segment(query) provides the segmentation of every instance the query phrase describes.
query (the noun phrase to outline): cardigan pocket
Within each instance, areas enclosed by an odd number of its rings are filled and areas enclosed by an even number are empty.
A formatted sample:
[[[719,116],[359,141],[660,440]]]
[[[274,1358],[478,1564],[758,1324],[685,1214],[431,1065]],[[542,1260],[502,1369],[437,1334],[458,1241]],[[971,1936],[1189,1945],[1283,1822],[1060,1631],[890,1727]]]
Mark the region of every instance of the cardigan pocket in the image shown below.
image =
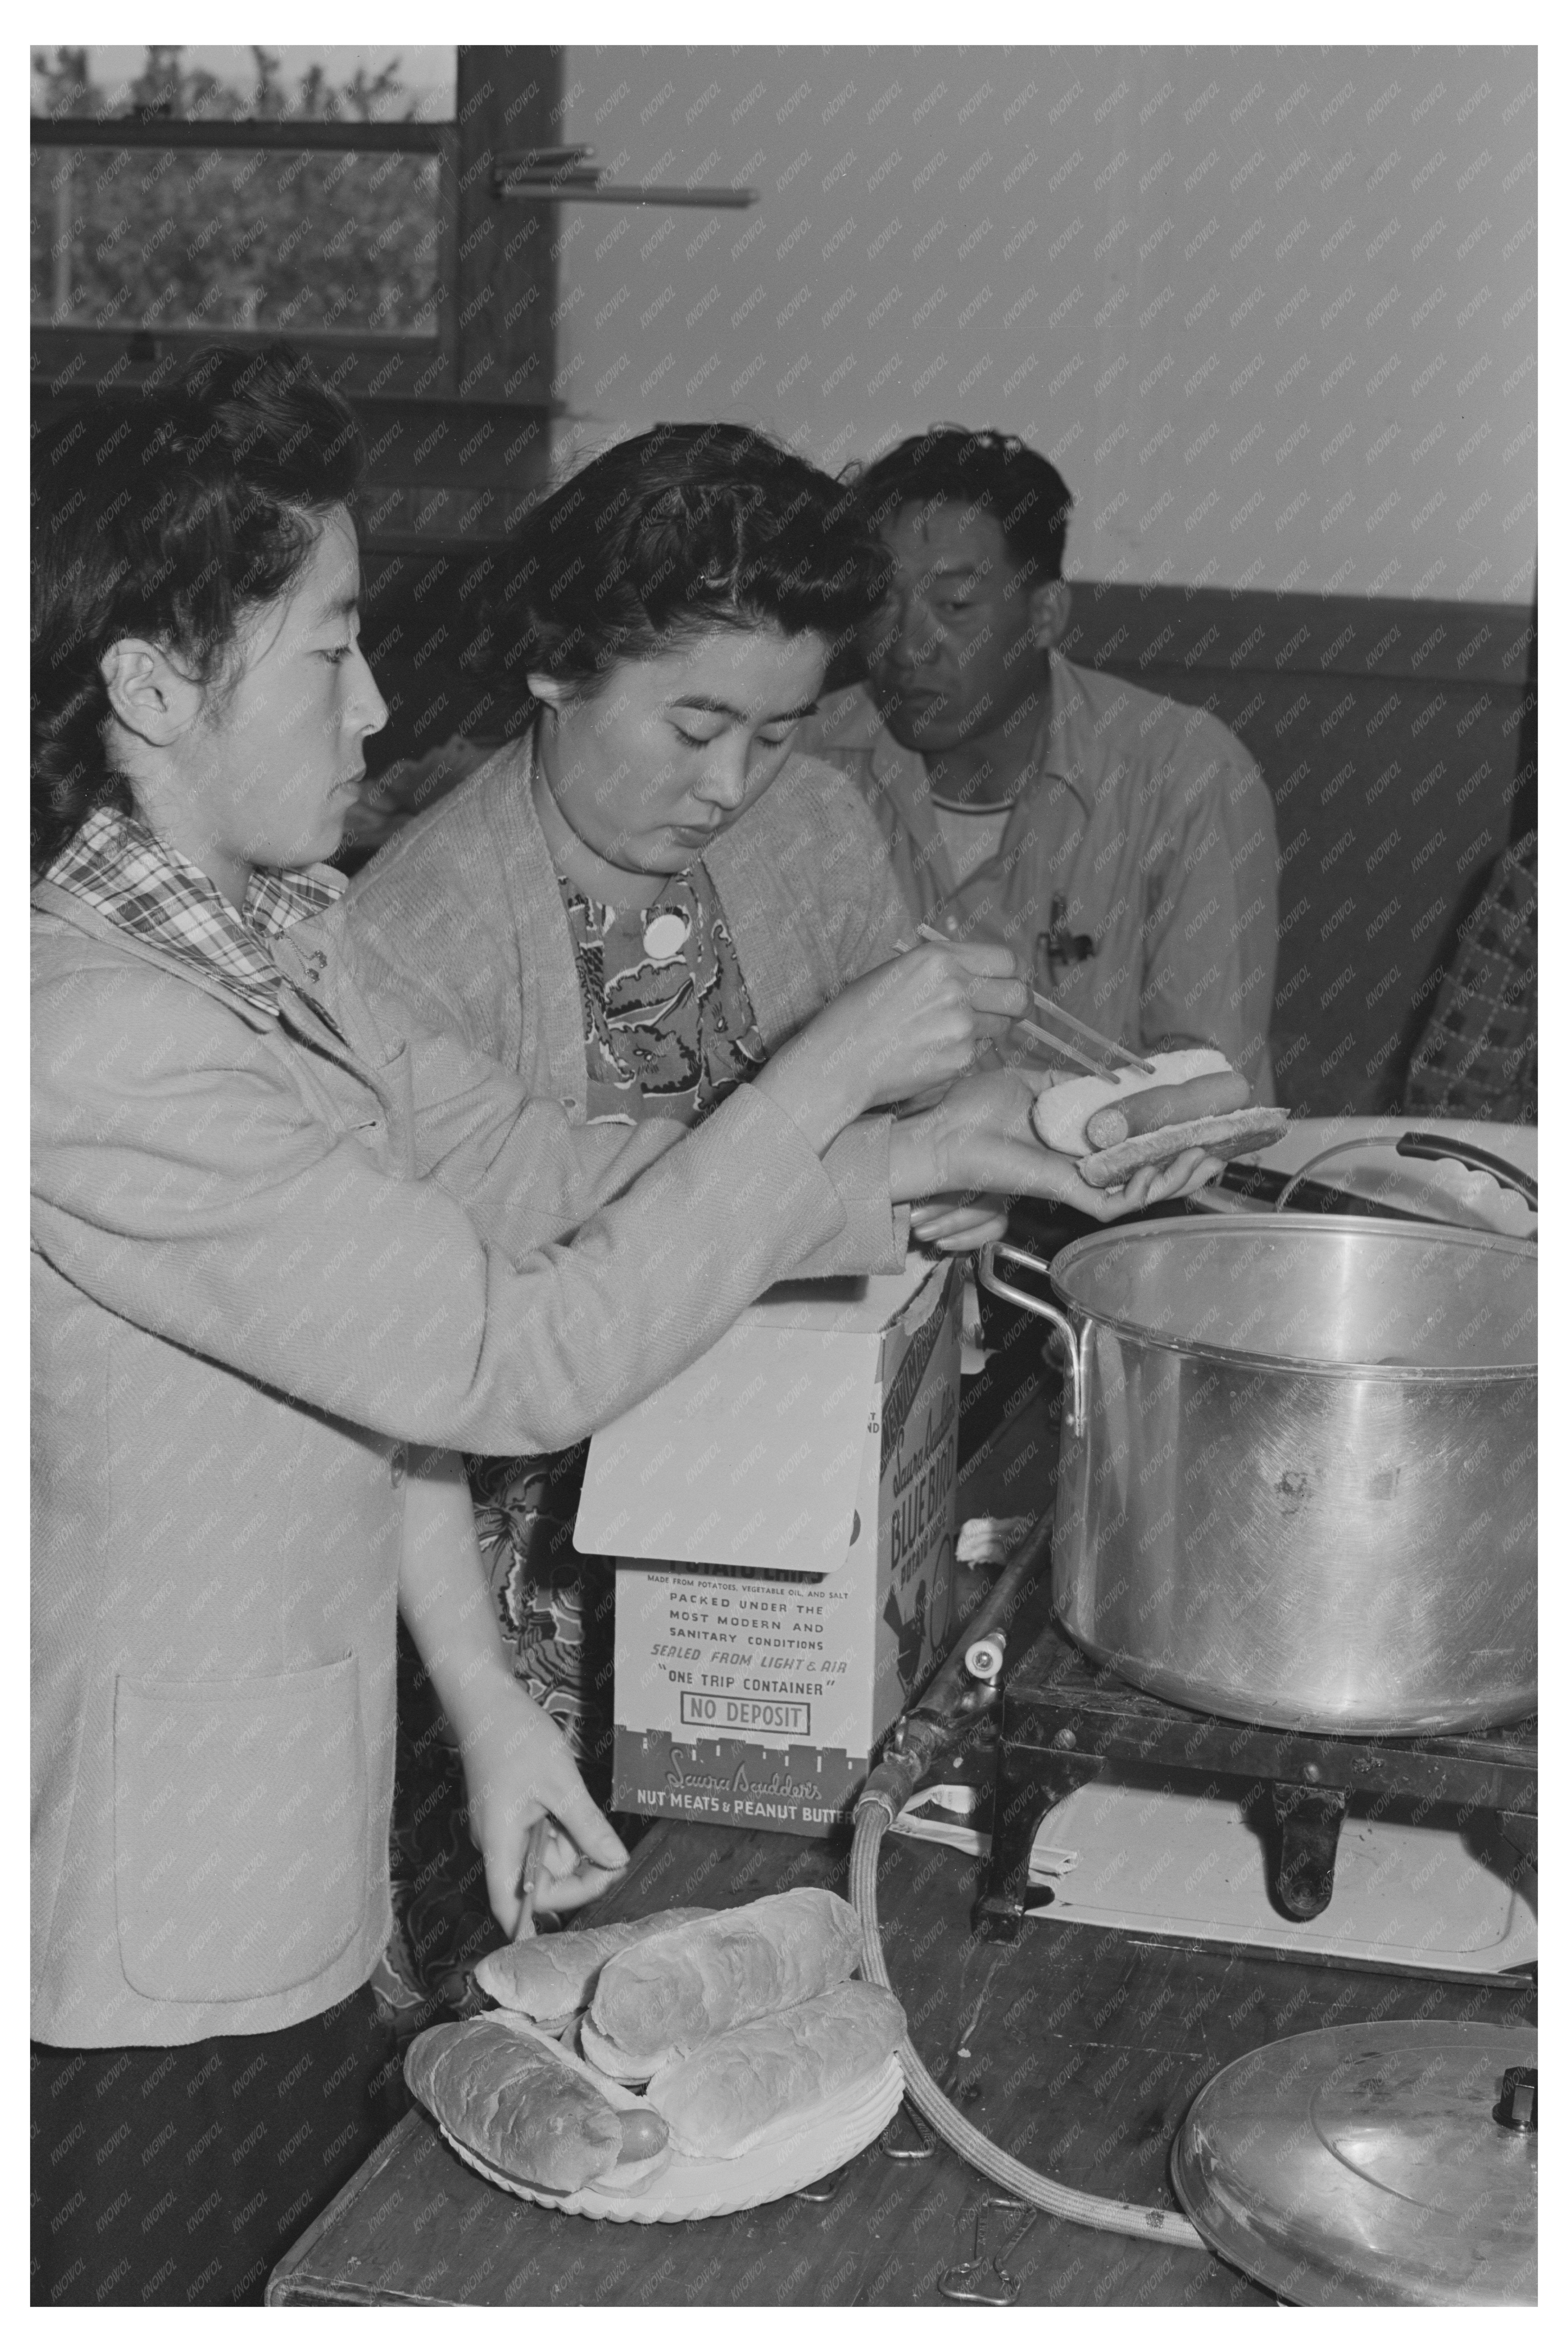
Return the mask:
[[[313,1980],[350,1947],[364,1917],[369,1854],[367,1769],[356,1658],[351,1654],[330,1664],[274,1676],[181,1681],[117,1676],[114,1717],[115,1895],[121,1963],[128,1984],[150,1999],[185,2002],[238,2001],[277,1995]]]

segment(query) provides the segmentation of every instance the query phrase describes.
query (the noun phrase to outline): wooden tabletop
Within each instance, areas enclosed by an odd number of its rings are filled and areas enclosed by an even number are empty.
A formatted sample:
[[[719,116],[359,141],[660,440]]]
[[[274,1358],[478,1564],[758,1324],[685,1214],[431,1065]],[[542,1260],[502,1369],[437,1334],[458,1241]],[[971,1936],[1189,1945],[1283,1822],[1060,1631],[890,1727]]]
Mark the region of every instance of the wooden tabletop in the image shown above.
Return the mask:
[[[878,1897],[889,1970],[922,2056],[970,2122],[1029,2163],[1082,2189],[1169,2206],[1168,2150],[1187,2104],[1221,2064],[1262,2042],[1325,2024],[1371,2017],[1531,2021],[1534,1988],[1469,1987],[1228,1955],[1040,1917],[1010,1946],[977,1941],[968,1926],[978,1865],[951,1850],[891,1837],[883,1845]],[[900,2162],[876,2146],[852,2161],[827,2203],[791,2198],[729,2218],[644,2227],[565,2217],[509,2196],[470,2172],[420,2111],[410,2114],[274,2275],[268,2300],[291,2303],[628,2305],[941,2305],[940,2278],[972,2257],[976,2209],[990,2186],[943,2145],[923,2162]],[[985,2252],[1001,2252],[1023,2303],[1232,2305],[1273,2301],[1219,2262],[1194,2252],[1103,2235],[1038,2214],[988,2213]],[[847,1889],[844,1849],[776,1833],[665,1823],[638,1846],[628,1879],[595,1913],[607,1920],[689,1902],[725,1906],[802,1884]],[[893,2127],[894,2143],[910,2137],[905,2110]]]
[[[1461,1985],[1285,1961],[1149,1938],[1046,1916],[1027,1920],[1015,1944],[980,1942],[970,1927],[982,1864],[951,1850],[890,1836],[883,1845],[877,1892],[886,1960],[916,2048],[948,2095],[977,2128],[1033,2167],[1081,2189],[1171,2208],[1168,2152],[1190,2099],[1218,2068],[1258,2044],[1327,2024],[1375,2017],[1532,2022],[1535,1988]],[[470,2172],[420,2110],[410,2113],[273,2275],[271,2303],[639,2306],[937,2305],[944,2275],[974,2258],[977,2210],[993,2188],[941,2142],[924,2161],[900,2161],[880,2143],[852,2160],[825,2203],[793,2196],[741,2214],[696,2222],[637,2226],[562,2216],[508,2195]],[[1274,2300],[1221,2263],[1196,2252],[1100,2234],[1043,2214],[988,2211],[982,2285],[997,2286],[990,2257],[999,2253],[1023,2304],[1225,2305]],[[847,1892],[847,1844],[684,1822],[660,1824],[636,1848],[626,1880],[592,1914],[605,1922],[689,1902],[724,1906],[803,1884]],[[1036,1329],[1004,1349],[966,1396],[961,1517],[1039,1508],[1055,1452]],[[912,2138],[905,2109],[885,2137],[894,2147]]]

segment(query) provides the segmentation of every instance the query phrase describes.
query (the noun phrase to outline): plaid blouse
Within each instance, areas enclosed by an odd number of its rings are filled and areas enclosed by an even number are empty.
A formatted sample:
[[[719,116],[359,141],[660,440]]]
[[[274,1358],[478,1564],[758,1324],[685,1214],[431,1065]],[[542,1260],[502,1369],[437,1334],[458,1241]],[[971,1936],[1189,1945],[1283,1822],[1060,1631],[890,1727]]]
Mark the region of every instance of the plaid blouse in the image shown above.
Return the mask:
[[[1536,836],[1531,833],[1497,859],[1477,907],[1465,924],[1461,940],[1412,1057],[1403,1097],[1406,1111],[1534,1125],[1538,1123],[1537,916]]]
[[[253,872],[241,916],[205,874],[152,832],[140,817],[102,806],[89,814],[43,878],[77,895],[117,927],[211,975],[215,971],[256,1011],[276,1018],[279,1010],[279,975],[266,944],[302,919],[332,905],[347,887],[346,877],[324,864],[298,871]]]

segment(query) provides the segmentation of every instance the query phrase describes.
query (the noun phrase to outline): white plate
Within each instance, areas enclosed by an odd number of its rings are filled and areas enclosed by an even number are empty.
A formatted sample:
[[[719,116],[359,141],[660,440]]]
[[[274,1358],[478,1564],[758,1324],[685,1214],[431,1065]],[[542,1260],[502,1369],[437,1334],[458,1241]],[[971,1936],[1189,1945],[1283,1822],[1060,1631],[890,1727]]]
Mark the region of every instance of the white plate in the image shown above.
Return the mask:
[[[895,2115],[903,2096],[904,2077],[896,2053],[874,2075],[817,2106],[807,2116],[786,2119],[741,2157],[706,2161],[675,2155],[665,2171],[633,2192],[616,2195],[601,2182],[565,2197],[532,2188],[494,2168],[442,2125],[443,2135],[465,2163],[507,2192],[549,2209],[594,2219],[644,2223],[696,2220],[746,2210],[781,2198],[822,2178],[869,2145]]]

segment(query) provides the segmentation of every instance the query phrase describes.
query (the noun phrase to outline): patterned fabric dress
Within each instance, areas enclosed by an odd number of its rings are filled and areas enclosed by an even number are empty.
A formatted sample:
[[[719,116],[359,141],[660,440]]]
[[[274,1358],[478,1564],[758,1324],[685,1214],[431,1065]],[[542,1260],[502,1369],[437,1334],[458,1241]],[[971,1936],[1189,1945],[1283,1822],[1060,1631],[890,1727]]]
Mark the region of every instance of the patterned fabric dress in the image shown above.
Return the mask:
[[[694,1126],[767,1060],[722,907],[704,866],[671,880],[650,908],[626,912],[590,899],[564,880],[559,884],[574,944],[585,1025],[589,1119],[634,1122],[652,1115]],[[570,1540],[587,1450],[585,1444],[559,1456],[468,1462],[479,1539],[497,1611],[520,1679],[566,1733],[598,1801],[608,1798],[612,1714],[613,1578],[609,1562],[583,1561]]]
[[[767,1060],[724,911],[706,868],[700,866],[670,882],[649,909],[624,914],[589,899],[566,882],[560,885],[575,948],[585,1019],[590,1119],[664,1116],[694,1126]]]
[[[768,1059],[724,913],[707,871],[700,865],[671,880],[647,910],[617,911],[559,883],[576,952],[587,1052],[589,1119],[632,1122],[655,1115],[695,1126]],[[571,1539],[588,1448],[586,1442],[559,1455],[467,1459],[476,1531],[493,1599],[518,1678],[562,1730],[597,1802],[608,1806],[612,1754],[613,1564],[577,1554]],[[468,1835],[461,1765],[413,1645],[404,1639],[400,1657],[400,1751],[392,1847],[395,1934],[382,1990],[405,2011],[407,2031],[424,2021],[432,2002],[461,2000],[461,1969],[504,1939],[488,1911],[482,1864]]]

